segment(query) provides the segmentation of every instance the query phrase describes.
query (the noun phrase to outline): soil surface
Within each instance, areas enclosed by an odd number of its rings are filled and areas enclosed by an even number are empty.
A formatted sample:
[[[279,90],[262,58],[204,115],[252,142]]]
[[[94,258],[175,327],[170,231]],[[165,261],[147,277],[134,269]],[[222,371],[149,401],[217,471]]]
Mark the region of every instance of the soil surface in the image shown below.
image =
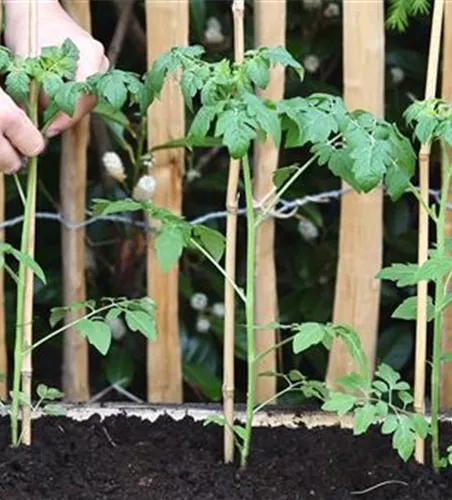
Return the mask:
[[[0,421],[0,500],[139,500],[143,499],[174,500],[226,500],[369,499],[400,499],[439,500],[452,498],[452,470],[436,475],[427,467],[422,467],[412,462],[404,464],[391,449],[391,440],[372,431],[365,437],[353,437],[349,431],[336,428],[309,429],[261,428],[255,430],[252,456],[248,470],[240,473],[238,466],[224,466],[221,461],[222,447],[222,429],[215,426],[204,427],[188,418],[177,423],[165,416],[152,424],[139,419],[120,416],[101,421],[96,416],[81,424],[61,417],[36,420],[33,427],[34,443],[32,447],[15,450],[9,447],[8,420]],[[452,427],[443,427],[443,442],[452,443]],[[379,484],[377,488],[363,492]]]

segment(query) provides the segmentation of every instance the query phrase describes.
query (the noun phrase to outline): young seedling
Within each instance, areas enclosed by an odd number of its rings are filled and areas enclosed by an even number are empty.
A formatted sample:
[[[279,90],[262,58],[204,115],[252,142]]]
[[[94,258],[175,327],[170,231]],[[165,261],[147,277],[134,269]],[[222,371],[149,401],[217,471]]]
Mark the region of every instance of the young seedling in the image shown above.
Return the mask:
[[[193,147],[211,140],[211,136],[225,146],[232,157],[242,162],[247,224],[247,249],[245,290],[229,277],[219,262],[222,255],[224,240],[219,234],[206,228],[192,227],[181,218],[148,203],[126,200],[112,202],[97,200],[94,213],[104,214],[129,210],[145,210],[151,217],[163,221],[155,244],[165,269],[169,269],[180,256],[185,246],[191,245],[201,251],[232,285],[245,307],[246,315],[248,377],[246,425],[233,427],[240,450],[242,467],[246,467],[250,451],[253,419],[256,410],[255,399],[256,363],[265,353],[255,353],[254,295],[255,247],[256,229],[298,178],[313,164],[324,165],[358,191],[369,191],[384,181],[391,197],[395,200],[405,192],[415,168],[415,156],[409,141],[401,135],[396,127],[363,111],[348,112],[340,98],[324,94],[318,94],[273,102],[259,98],[256,94],[256,89],[264,89],[268,85],[270,65],[279,64],[292,68],[303,78],[303,68],[284,48],[261,48],[247,52],[243,62],[238,64],[225,60],[209,63],[201,59],[204,50],[199,47],[173,48],[159,57],[144,79],[148,102],[159,96],[167,76],[178,71],[182,93],[188,108],[193,109],[194,100],[200,104],[196,112],[185,140],[172,144]],[[252,171],[248,156],[253,142],[270,137],[279,147],[284,132],[286,148],[309,146],[312,157],[301,166],[293,166],[279,169],[275,176],[275,188],[268,196],[263,206],[256,209],[252,194]],[[308,386],[304,379],[298,381],[306,390],[322,392],[319,383]],[[215,417],[213,421],[225,425],[223,418]]]
[[[1,264],[17,284],[16,332],[15,339],[12,402],[10,413],[11,419],[11,439],[13,446],[18,446],[22,441],[30,445],[31,433],[30,409],[38,409],[31,403],[31,352],[38,346],[71,326],[75,326],[83,336],[103,354],[107,353],[111,340],[110,328],[103,323],[101,313],[108,311],[107,320],[124,313],[126,322],[132,331],[140,331],[149,338],[155,338],[154,312],[153,303],[147,299],[128,301],[108,300],[107,304],[95,309],[89,301],[86,305],[90,312],[84,317],[51,333],[35,343],[30,339],[32,304],[26,297],[32,297],[32,272],[45,283],[45,274],[33,258],[34,240],[34,223],[36,196],[38,157],[28,161],[27,186],[25,194],[18,177],[15,182],[24,205],[24,218],[20,251],[5,243],[0,249]],[[86,82],[74,82],[79,54],[77,48],[69,39],[60,46],[44,48],[38,57],[16,58],[5,47],[0,47],[0,74],[5,76],[5,90],[15,101],[26,109],[28,114],[42,131],[46,130],[55,115],[61,111],[69,115],[74,114],[76,103],[82,94],[93,94],[97,96],[100,108],[114,116],[118,115],[127,100],[138,107],[143,116],[150,103],[142,81],[137,75],[116,70],[90,77]],[[55,390],[38,386],[39,407],[44,399],[55,398]],[[41,117],[38,107],[38,97],[42,90],[48,99],[48,105]],[[16,274],[4,256],[9,254],[20,263]],[[19,434],[19,411],[22,407],[22,430]],[[54,312],[51,322],[62,313]]]

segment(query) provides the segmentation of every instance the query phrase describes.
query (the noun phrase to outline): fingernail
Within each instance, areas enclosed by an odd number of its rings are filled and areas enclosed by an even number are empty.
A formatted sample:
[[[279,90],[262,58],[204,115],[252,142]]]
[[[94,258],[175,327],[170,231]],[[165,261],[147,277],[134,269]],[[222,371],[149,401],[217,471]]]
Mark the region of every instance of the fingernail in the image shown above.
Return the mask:
[[[60,130],[56,128],[55,129],[51,128],[48,130],[47,130],[46,134],[45,134],[47,138],[52,138],[60,134]]]

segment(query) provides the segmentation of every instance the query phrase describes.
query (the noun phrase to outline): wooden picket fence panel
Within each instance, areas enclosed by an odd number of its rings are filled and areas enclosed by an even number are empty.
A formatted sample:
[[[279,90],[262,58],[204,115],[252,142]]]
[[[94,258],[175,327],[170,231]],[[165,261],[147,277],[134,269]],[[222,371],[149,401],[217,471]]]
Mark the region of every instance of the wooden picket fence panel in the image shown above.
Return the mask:
[[[360,333],[372,369],[374,365],[377,338],[380,288],[375,276],[382,263],[382,190],[376,190],[368,195],[346,194],[341,204],[339,254],[334,315],[333,321],[347,322]],[[344,90],[346,105],[351,108],[364,108],[382,117],[384,109],[384,0],[369,2],[343,1],[344,21]],[[147,352],[147,399],[152,402],[175,403],[183,400],[182,364],[179,334],[179,311],[178,266],[166,274],[160,271],[149,236],[147,262],[147,278],[148,294],[156,301],[158,337],[157,342],[149,342]],[[61,196],[63,217],[77,224],[85,219],[87,150],[90,139],[90,118],[86,117],[78,126],[64,134],[61,159]],[[167,1],[145,0],[147,62],[149,67],[160,53],[176,45],[187,45],[189,38],[189,0]],[[277,280],[274,252],[274,220],[267,220],[260,230],[257,239],[256,298],[256,322],[266,324],[278,318]],[[148,129],[150,146],[183,136],[185,131],[185,113],[183,101],[176,82],[168,81],[159,100],[149,111]],[[181,214],[182,208],[182,179],[184,171],[184,153],[182,149],[162,150],[155,155],[152,174],[158,182],[154,202]],[[85,278],[85,230],[62,228],[64,299],[65,303],[85,300],[87,292]],[[65,336],[63,354],[63,388],[69,401],[86,401],[90,398],[88,370],[88,345],[71,329]],[[286,2],[254,0],[255,45],[277,46],[285,44]],[[278,164],[278,152],[269,142],[255,147],[255,198],[258,202],[272,187],[272,175]],[[327,377],[328,382],[353,368],[340,344],[335,344],[331,353]],[[64,0],[65,8],[88,32],[91,28],[90,0]],[[5,336],[4,277],[0,268],[0,372],[8,373]],[[276,99],[282,97],[284,89],[284,72],[276,68],[265,96]],[[262,402],[276,393],[276,380],[268,377],[258,380],[257,399]],[[141,41],[144,36],[129,8],[127,21],[113,40],[115,45],[123,37],[127,26],[136,31],[136,39]],[[262,351],[275,342],[279,332],[271,330],[258,332],[257,349]],[[446,34],[444,48],[446,54],[452,51],[452,8],[448,4],[446,14]],[[443,372],[444,404],[452,407],[452,371]],[[273,353],[266,357],[259,370],[277,370],[277,356]],[[4,181],[0,174],[0,221],[5,220],[4,205]],[[451,98],[450,75],[445,66],[443,96]],[[6,398],[6,384],[0,381],[0,398]],[[446,330],[452,329],[452,315],[446,318]],[[121,10],[120,1],[113,0],[119,14]],[[452,334],[447,333],[446,342],[451,343]],[[110,51],[117,59],[116,45]],[[0,229],[0,242],[4,240],[4,231]],[[69,314],[65,321],[72,321],[75,316]]]

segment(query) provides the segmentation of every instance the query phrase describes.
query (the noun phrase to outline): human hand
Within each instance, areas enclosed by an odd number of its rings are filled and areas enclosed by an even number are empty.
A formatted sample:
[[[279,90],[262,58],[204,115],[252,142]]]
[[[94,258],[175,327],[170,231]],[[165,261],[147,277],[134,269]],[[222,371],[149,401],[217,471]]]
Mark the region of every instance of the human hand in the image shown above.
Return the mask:
[[[16,172],[21,166],[21,160],[19,154],[29,157],[35,156],[41,153],[46,145],[43,137],[23,110],[19,108],[7,94],[0,87],[0,172],[8,174]]]
[[[37,2],[38,27],[37,34],[39,52],[43,47],[61,45],[68,37],[79,48],[80,56],[76,77],[76,81],[82,81],[94,73],[106,71],[109,66],[102,44],[94,39],[91,35],[80,27],[59,4],[58,0],[29,0]],[[4,0],[5,8],[5,37],[6,45],[17,55],[28,56],[28,36],[24,36],[29,30],[28,2],[23,2],[15,0]],[[57,115],[47,130],[46,136],[50,138],[71,127],[95,107],[95,96],[83,96],[78,103],[73,118],[61,113]]]

